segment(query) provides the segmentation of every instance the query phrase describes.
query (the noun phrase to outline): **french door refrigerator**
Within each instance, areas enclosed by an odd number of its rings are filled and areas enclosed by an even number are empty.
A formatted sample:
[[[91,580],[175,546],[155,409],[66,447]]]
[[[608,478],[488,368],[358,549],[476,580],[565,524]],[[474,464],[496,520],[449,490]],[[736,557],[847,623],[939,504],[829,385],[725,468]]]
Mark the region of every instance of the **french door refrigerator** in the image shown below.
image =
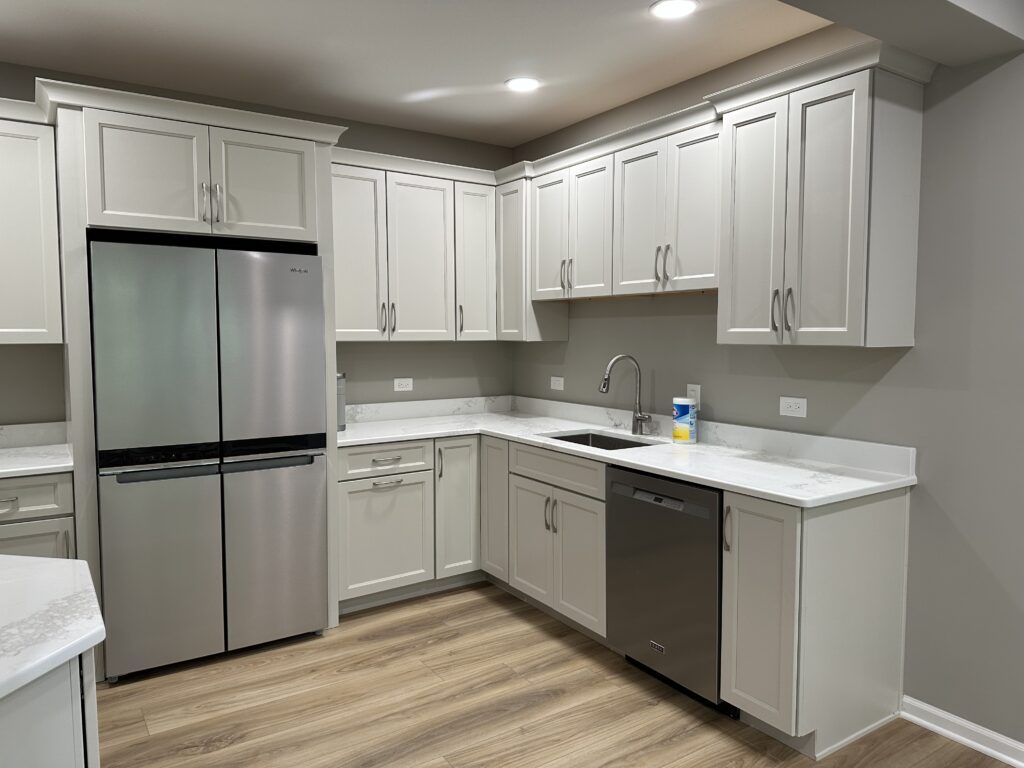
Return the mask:
[[[127,235],[113,232],[91,235],[90,265],[102,584],[107,631],[106,668],[110,677],[322,629],[326,624],[327,603],[325,365],[321,266],[313,246],[243,242],[210,238]]]

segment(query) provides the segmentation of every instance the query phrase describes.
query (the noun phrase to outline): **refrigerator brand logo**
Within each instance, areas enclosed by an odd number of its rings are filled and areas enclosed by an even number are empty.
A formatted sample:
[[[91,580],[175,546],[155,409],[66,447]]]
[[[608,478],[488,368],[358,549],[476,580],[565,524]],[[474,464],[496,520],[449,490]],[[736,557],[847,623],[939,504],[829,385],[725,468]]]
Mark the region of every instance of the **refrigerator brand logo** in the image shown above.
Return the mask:
[[[291,267],[289,271],[292,273],[304,274],[308,274],[309,272],[308,268]]]

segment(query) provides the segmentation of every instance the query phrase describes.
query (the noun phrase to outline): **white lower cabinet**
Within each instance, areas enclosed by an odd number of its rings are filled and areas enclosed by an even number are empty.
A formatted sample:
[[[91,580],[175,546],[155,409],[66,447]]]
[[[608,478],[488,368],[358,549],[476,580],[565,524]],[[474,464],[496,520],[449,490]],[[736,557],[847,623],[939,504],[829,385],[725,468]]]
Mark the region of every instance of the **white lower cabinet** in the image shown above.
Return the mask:
[[[480,493],[479,440],[477,436],[439,439],[435,441],[436,452],[435,531],[435,577],[442,578],[478,570],[480,566]]]
[[[601,636],[606,635],[605,528],[605,503],[517,475],[510,475],[508,480],[509,492],[509,584]]]
[[[71,558],[75,556],[75,543],[72,517],[62,517],[0,524],[0,555],[39,556],[44,557]]]
[[[487,436],[482,436],[480,442],[480,567],[490,575],[504,582],[509,582],[509,502],[508,441]]]
[[[86,765],[82,713],[83,701],[79,676],[79,659],[76,657],[0,699],[0,742],[3,746],[3,765],[24,768],[81,768]]]
[[[433,579],[435,571],[434,552],[434,470],[340,482],[339,508],[340,530],[340,599],[345,600]]]

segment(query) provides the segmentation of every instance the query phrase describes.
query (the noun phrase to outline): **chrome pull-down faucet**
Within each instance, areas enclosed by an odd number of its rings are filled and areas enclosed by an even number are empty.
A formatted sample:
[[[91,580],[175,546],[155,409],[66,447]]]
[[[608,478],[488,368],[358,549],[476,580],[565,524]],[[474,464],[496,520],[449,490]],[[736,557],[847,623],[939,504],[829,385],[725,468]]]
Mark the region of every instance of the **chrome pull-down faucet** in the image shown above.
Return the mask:
[[[598,390],[604,394],[608,393],[611,373],[614,366],[621,360],[628,360],[633,364],[635,371],[635,401],[632,422],[632,435],[643,435],[643,424],[651,422],[652,416],[643,412],[640,404],[641,390],[641,370],[639,364],[633,356],[626,354],[621,354],[612,358],[607,365]]]

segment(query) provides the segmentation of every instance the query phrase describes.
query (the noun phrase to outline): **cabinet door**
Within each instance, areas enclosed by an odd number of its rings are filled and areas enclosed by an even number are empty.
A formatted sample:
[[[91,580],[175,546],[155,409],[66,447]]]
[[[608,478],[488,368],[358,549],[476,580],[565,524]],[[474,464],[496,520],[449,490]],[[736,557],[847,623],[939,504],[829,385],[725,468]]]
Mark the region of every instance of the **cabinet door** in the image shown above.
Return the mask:
[[[79,659],[75,657],[0,699],[0,742],[3,746],[3,765],[21,768],[85,768],[84,743],[82,722],[83,697],[79,676]]]
[[[220,234],[308,241],[317,240],[314,142],[219,128],[210,128],[211,180],[214,186],[213,231]]]
[[[480,490],[479,437],[472,436],[440,439],[436,440],[435,545],[435,577],[440,578],[474,571],[480,568]]]
[[[528,181],[520,180],[499,186],[496,191],[497,311],[497,339],[505,341],[526,341],[526,292],[528,288],[526,277],[528,230],[527,226],[528,192]]]
[[[83,109],[85,137],[87,220],[89,225],[207,233],[211,232],[212,205],[210,179],[209,127],[203,125],[90,109]]]
[[[433,470],[383,478],[348,481],[340,484],[339,504],[340,566],[340,599],[344,600],[434,579],[434,493]]]
[[[496,340],[495,284],[496,278],[495,251],[495,188],[490,186],[456,182],[454,186],[455,200],[455,221],[456,295],[458,316],[457,340]]]
[[[609,296],[612,292],[613,156],[609,155],[572,167],[569,172],[569,235],[566,280],[570,296],[575,297]]]
[[[798,508],[726,492],[723,528],[721,697],[731,704],[790,735],[796,734],[797,670],[801,512]]]
[[[532,300],[563,299],[568,297],[568,285],[566,279],[568,248],[569,174],[567,169],[539,176],[533,180],[531,215],[531,241],[532,283],[531,296]]]
[[[415,340],[435,341],[456,340],[456,318],[454,232],[454,182],[413,175],[387,172],[389,308],[390,336],[392,340],[408,341]]]
[[[789,155],[785,281],[783,308],[785,340],[797,344],[863,345],[864,340],[870,119],[870,72],[862,71],[792,93],[789,98]]]
[[[666,243],[662,258],[662,289],[666,291],[681,291],[714,288],[718,285],[717,269],[719,244],[721,167],[719,149],[720,127],[716,124],[689,129],[667,138],[667,188]]]
[[[336,341],[379,341],[388,339],[387,307],[388,303],[387,238],[385,172],[336,164],[332,168],[332,209],[335,270]]]
[[[553,490],[550,486],[515,475],[509,475],[509,585],[547,605],[552,605],[554,600],[553,536],[550,523],[550,512]]]
[[[75,546],[72,517],[57,518],[0,525],[0,555],[37,556],[63,558],[73,558],[75,554]]]
[[[652,293],[659,289],[663,281],[660,270],[665,243],[665,203],[667,143],[664,138],[615,153],[615,204],[613,262],[614,294]]]
[[[554,489],[551,518],[554,546],[554,598],[552,608],[603,637],[606,633],[606,530],[605,503],[560,489]]]
[[[0,344],[19,343],[58,343],[62,342],[60,260],[58,246],[55,155],[53,127],[0,121],[0,213],[0,318]]]
[[[783,96],[725,114],[722,132],[723,202],[719,270],[718,343],[776,344],[781,342],[786,200],[786,162],[788,115],[788,97]]]
[[[481,539],[481,569],[504,582],[508,582],[509,538],[509,496],[508,441],[483,435],[480,439],[481,483],[480,535]]]

